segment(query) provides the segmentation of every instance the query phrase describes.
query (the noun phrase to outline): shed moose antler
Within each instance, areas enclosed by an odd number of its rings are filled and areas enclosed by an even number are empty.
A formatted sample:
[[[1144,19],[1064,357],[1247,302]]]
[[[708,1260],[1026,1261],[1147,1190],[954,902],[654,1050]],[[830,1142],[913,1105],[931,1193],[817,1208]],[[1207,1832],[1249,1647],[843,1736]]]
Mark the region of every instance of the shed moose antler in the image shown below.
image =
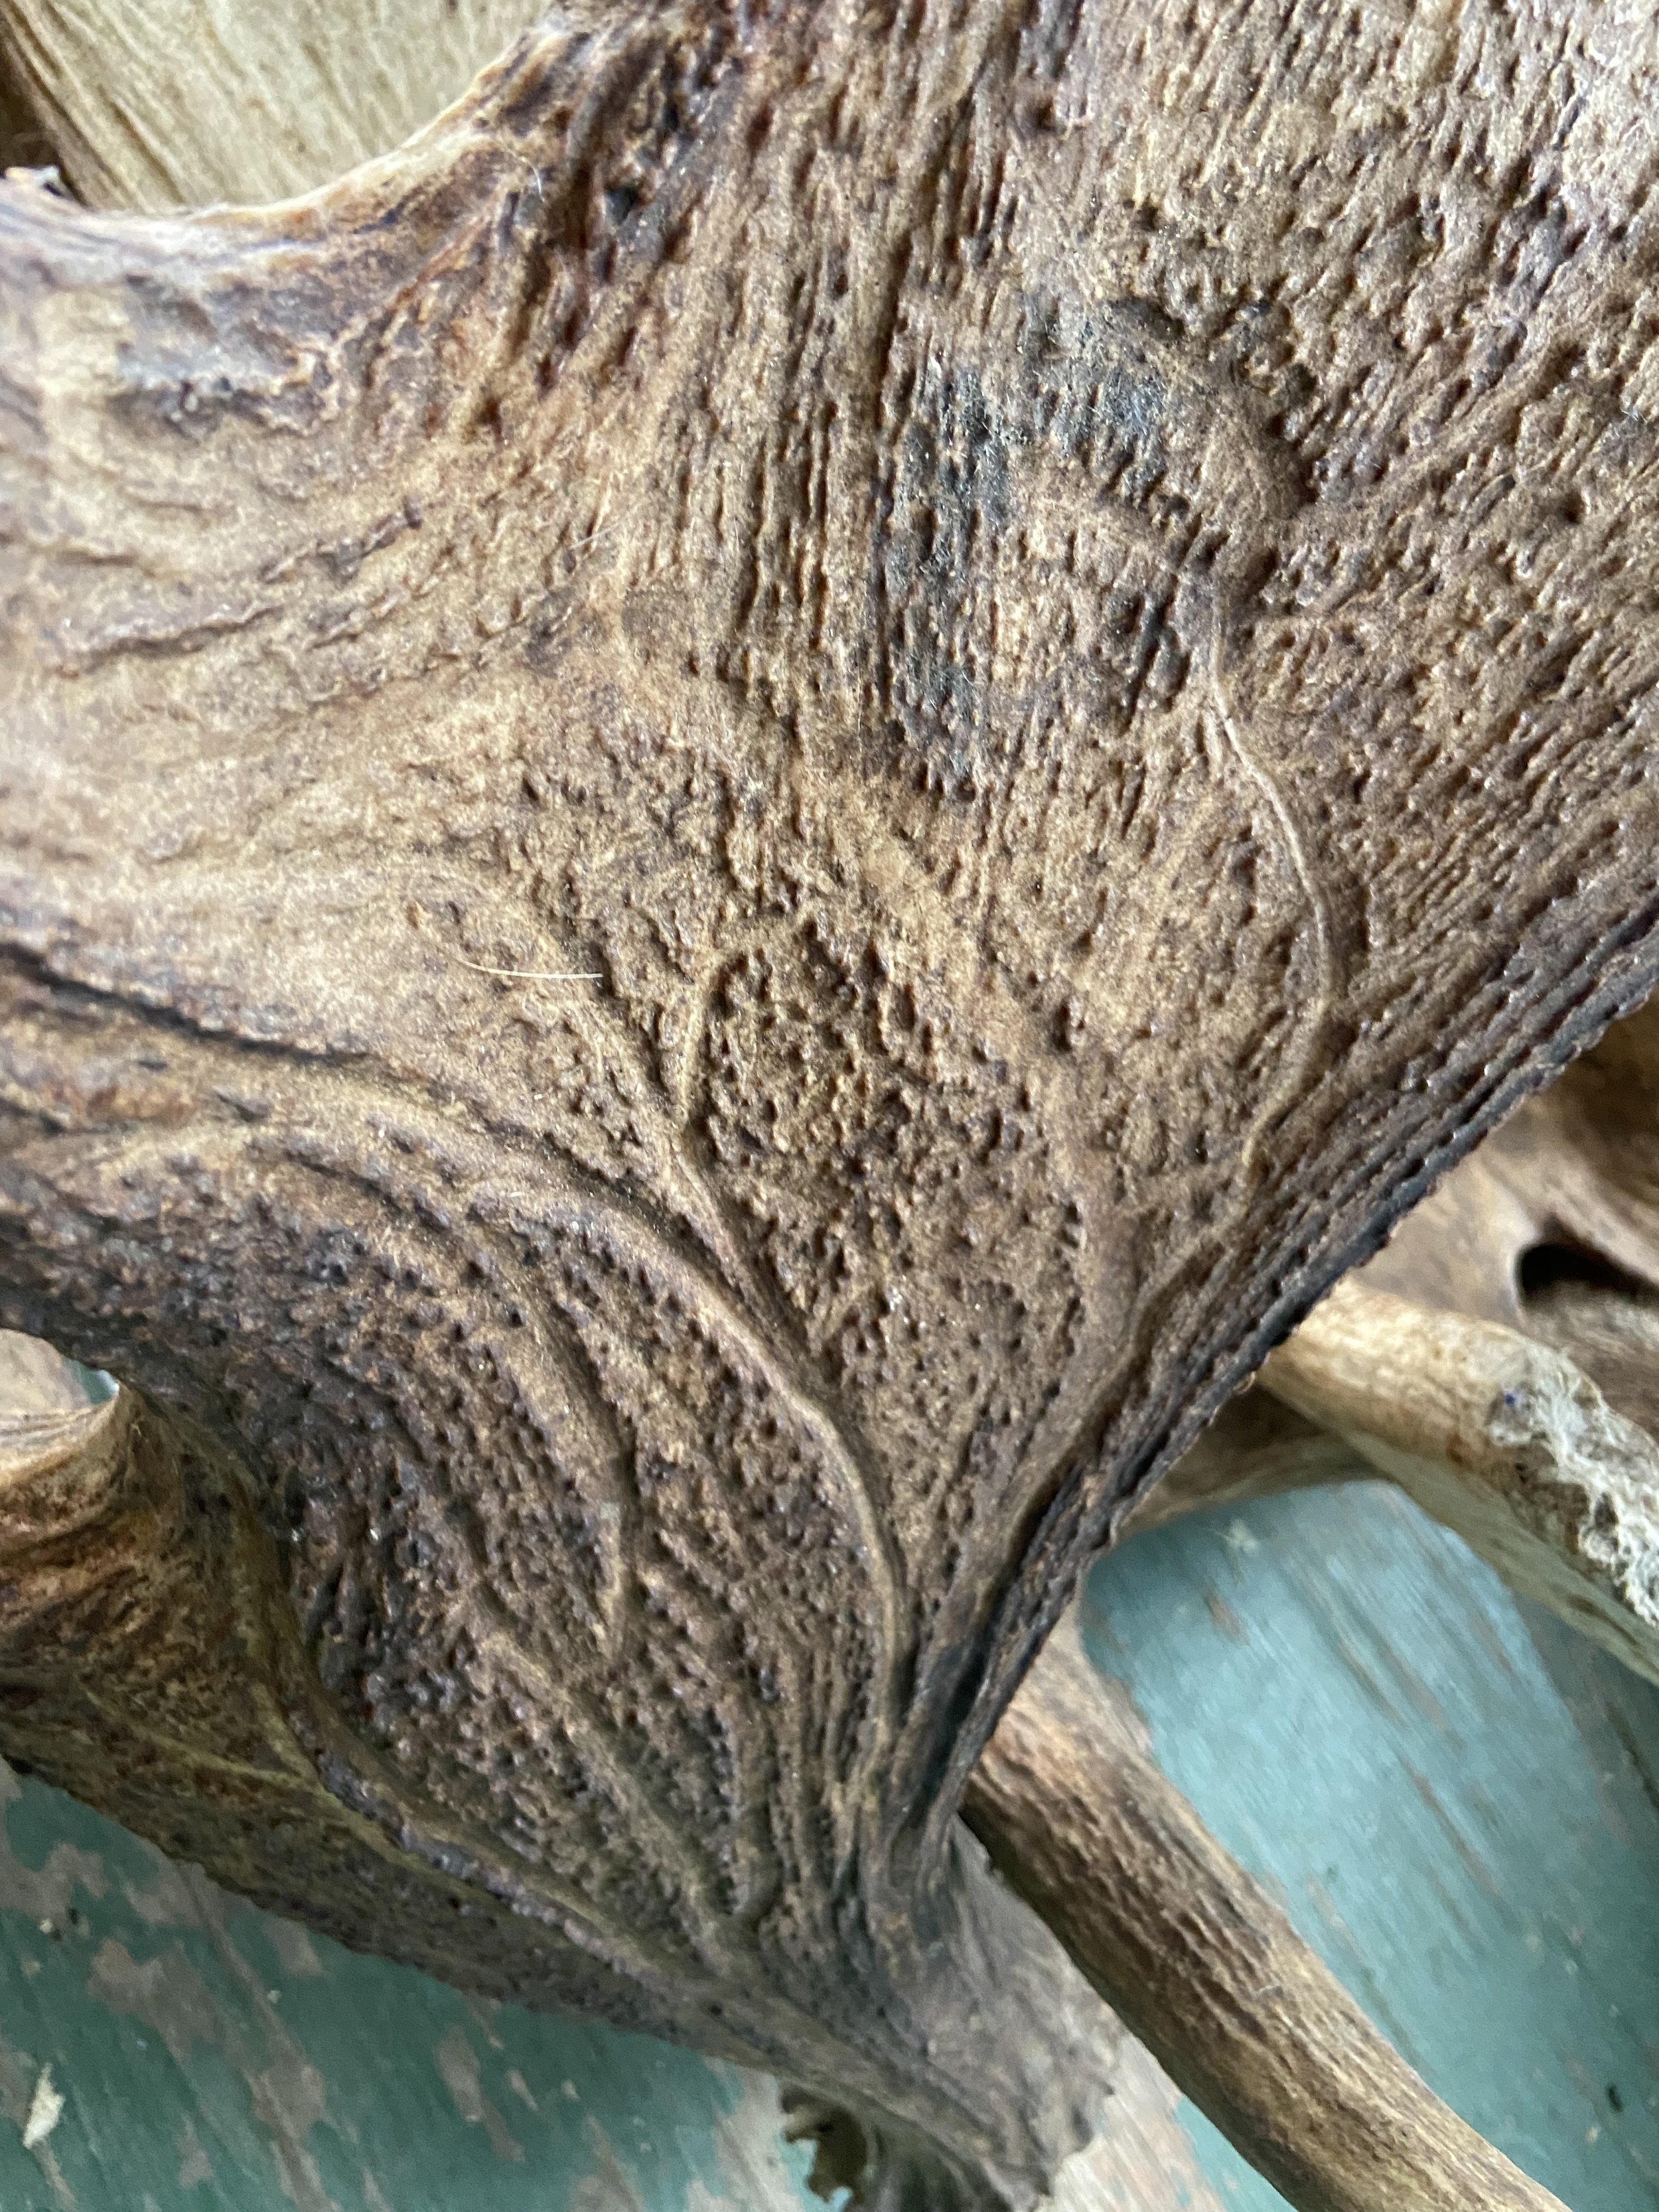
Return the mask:
[[[252,1895],[482,1990],[586,2007],[781,2073],[838,2178],[871,2207],[1029,2206],[1102,2117],[1110,2020],[955,1819],[968,1780],[1087,1556],[1291,1324],[1476,1138],[1647,988],[1659,967],[1654,134],[1641,10],[1241,4],[642,5],[561,9],[423,136],[305,200],[164,219],[90,214],[22,179],[0,191],[0,1317],[121,1376],[114,1411],[12,1462],[0,1495],[0,1741]],[[1472,2138],[1416,2196],[1402,2123],[1370,2185],[1280,2164],[1305,2204],[1548,2203]],[[1004,1860],[1043,1769],[1028,1730],[976,1784],[974,1817]],[[1179,1855],[1228,1888],[1168,1805],[1100,1844]]]

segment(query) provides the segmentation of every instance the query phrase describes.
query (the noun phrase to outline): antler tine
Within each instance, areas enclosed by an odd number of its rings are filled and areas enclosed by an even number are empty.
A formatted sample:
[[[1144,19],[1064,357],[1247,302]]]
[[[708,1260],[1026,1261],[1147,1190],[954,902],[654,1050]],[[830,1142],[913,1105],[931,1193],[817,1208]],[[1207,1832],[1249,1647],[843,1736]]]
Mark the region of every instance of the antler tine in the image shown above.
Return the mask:
[[[1006,1881],[1045,1921],[1095,1986],[1175,2080],[1300,2212],[1563,2212],[1560,2204],[1442,2103],[1387,2043],[1268,1897],[1208,1834],[1194,1811],[1141,1748],[1119,1707],[1083,1656],[1070,1621],[1053,1636],[973,1774],[963,1813]]]

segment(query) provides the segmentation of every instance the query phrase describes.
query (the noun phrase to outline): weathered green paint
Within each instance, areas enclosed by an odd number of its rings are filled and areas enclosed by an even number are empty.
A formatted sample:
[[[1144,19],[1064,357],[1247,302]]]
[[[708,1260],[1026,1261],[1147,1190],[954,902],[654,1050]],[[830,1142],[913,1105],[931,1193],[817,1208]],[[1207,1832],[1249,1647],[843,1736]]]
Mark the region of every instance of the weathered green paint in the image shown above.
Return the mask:
[[[8,2212],[218,2212],[296,2207],[300,2212],[759,2212],[806,2204],[804,2154],[781,2143],[771,2086],[638,2037],[472,2002],[424,1977],[346,1952],[234,1902],[58,1793],[24,1782],[4,1808],[6,1850],[0,1856],[0,2204]],[[46,2141],[25,2152],[21,2134],[45,2062],[64,2108]]]
[[[1261,1880],[1409,2060],[1455,2108],[1578,2212],[1648,2212],[1659,2200],[1659,1696],[1547,1614],[1520,1607],[1466,1548],[1384,1485],[1279,1498],[1154,1534],[1097,1568],[1087,1592],[1085,1638],[1098,1664],[1129,1682],[1164,1767],[1220,1839]],[[1199,2121],[1200,2161],[1241,2212],[1264,2212],[1283,2202]]]
[[[1276,1500],[1146,1537],[1096,1571],[1085,1628],[1098,1662],[1129,1682],[1167,1769],[1443,2094],[1581,2212],[1649,2212],[1659,2201],[1659,1696],[1549,1620],[1526,1617],[1460,1545],[1381,1487]],[[6,2212],[803,2212],[805,2154],[781,2143],[772,2087],[637,2038],[472,2003],[417,1975],[348,1954],[230,1901],[83,1809],[28,1781],[0,1802],[0,2198]],[[1267,2212],[1280,2202],[1189,2109],[1170,2127],[1168,2094],[1147,2067],[1119,2103],[1133,2150],[1072,2175],[1066,2212]],[[64,2106],[52,2132],[26,2152],[21,2134],[46,2063]]]

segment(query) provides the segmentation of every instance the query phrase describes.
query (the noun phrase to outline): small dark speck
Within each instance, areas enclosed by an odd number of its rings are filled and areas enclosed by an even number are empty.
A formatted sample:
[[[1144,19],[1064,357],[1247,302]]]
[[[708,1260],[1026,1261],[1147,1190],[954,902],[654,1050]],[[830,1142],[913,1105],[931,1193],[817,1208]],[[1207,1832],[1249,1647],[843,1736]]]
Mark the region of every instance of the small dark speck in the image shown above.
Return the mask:
[[[1231,1640],[1240,1643],[1247,1641],[1247,1632],[1241,1620],[1220,1594],[1207,1587],[1204,1593],[1206,1607],[1217,1627]]]
[[[1606,2093],[1607,2102],[1612,2111],[1617,2113],[1622,2112],[1624,2109],[1624,2100],[1616,2084],[1609,2082],[1607,2086]]]
[[[239,1093],[221,1087],[216,1093],[220,1101],[229,1107],[245,1121],[257,1123],[269,1119],[272,1111],[271,1103],[264,1097]]]

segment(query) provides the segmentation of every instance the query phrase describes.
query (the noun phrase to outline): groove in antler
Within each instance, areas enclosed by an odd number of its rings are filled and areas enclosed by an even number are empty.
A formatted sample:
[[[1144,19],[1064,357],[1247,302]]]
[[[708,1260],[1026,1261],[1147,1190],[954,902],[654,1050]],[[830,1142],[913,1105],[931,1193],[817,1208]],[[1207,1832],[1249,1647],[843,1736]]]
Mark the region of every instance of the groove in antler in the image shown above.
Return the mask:
[[[49,1407],[0,1429],[0,1722],[9,1757],[274,1910],[492,1997],[576,2008],[786,2076],[795,2129],[823,2139],[823,2168],[874,2212],[905,2212],[917,2191],[940,2211],[1031,2200],[1032,2176],[1085,2144],[1099,2124],[1119,2033],[1044,1931],[990,1880],[972,1843],[959,1837],[925,1918],[867,1891],[863,1927],[848,1930],[844,2027],[801,2008],[789,1954],[798,1927],[746,1936],[737,1916],[710,1922],[690,1895],[652,1917],[652,1887],[623,1893],[600,1837],[563,1863],[456,1804],[437,1777],[424,1789],[343,1724],[296,1632],[276,1556],[245,1472],[191,1425],[160,1416],[128,1391],[77,1413]],[[559,1775],[575,1822],[611,1780],[597,1728],[585,1776]],[[526,1741],[568,1761],[580,1732],[558,1736],[560,1696],[549,1687]],[[624,1796],[616,1806],[638,1856],[666,1840],[663,1826]],[[696,1887],[696,1867],[659,1860],[648,1872]],[[696,1852],[719,1854],[718,1829],[705,1821],[690,1839]],[[538,1695],[529,1675],[517,1687],[521,1710]]]

